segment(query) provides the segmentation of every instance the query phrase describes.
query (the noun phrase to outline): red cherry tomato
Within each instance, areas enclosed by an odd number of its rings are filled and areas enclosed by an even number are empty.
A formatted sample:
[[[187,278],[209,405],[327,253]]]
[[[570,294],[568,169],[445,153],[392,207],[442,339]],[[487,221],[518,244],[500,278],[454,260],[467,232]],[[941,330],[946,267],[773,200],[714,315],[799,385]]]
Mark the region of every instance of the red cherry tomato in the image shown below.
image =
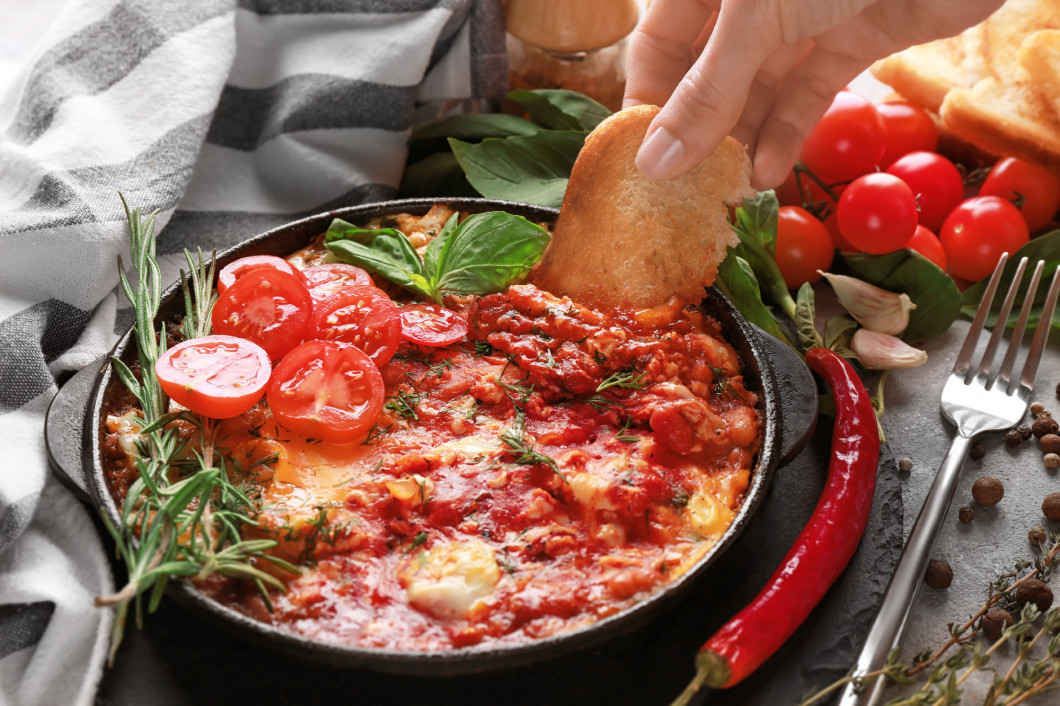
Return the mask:
[[[834,210],[826,216],[823,222],[831,237],[835,248],[848,253],[854,253],[859,252],[858,249],[848,242],[842,235],[839,229],[838,223],[837,212]]]
[[[912,239],[907,243],[906,247],[916,251],[935,264],[941,269],[945,270],[947,262],[945,252],[943,247],[937,236],[927,228],[922,225],[918,225],[915,233]]]
[[[217,290],[220,295],[238,279],[249,272],[257,269],[270,268],[279,270],[290,274],[304,283],[304,278],[300,270],[284,259],[269,255],[258,255],[241,258],[230,263],[221,270],[218,276]]]
[[[960,173],[954,164],[944,157],[933,152],[911,152],[897,160],[885,171],[902,179],[912,190],[916,196],[919,211],[918,222],[934,232],[938,231],[947,216],[964,198],[964,184]]]
[[[465,317],[445,307],[432,304],[413,304],[400,307],[401,332],[406,340],[419,345],[431,347],[445,346],[461,340],[468,334],[469,326]]]
[[[885,131],[883,122],[876,109],[870,101],[850,91],[841,91],[802,146],[800,160],[824,182],[833,183],[848,181],[875,169],[885,150]]]
[[[995,164],[981,186],[979,194],[997,196],[1013,202],[1020,209],[1031,233],[1042,230],[1051,220],[1060,208],[1060,178],[1054,173],[1042,168],[1014,158],[1005,158]]]
[[[1029,232],[1025,220],[1016,207],[1006,200],[995,196],[979,196],[963,201],[947,218],[938,236],[945,251],[949,268],[956,276],[974,282],[990,275],[1003,251],[1013,254],[1029,241]]]
[[[789,289],[796,289],[806,282],[812,283],[821,278],[817,270],[825,271],[830,267],[833,259],[835,247],[831,237],[825,225],[805,210],[796,206],[784,206],[779,209],[777,238],[775,252],[775,260]]]
[[[268,403],[278,423],[292,432],[307,438],[336,443],[362,441],[381,412],[384,400],[384,383],[378,368],[367,355],[354,345],[332,341],[313,340],[303,343],[288,353],[276,367],[266,390]]]
[[[880,169],[886,169],[899,158],[911,152],[923,151],[934,152],[938,144],[938,133],[936,125],[926,111],[919,107],[905,102],[896,101],[875,105],[883,122],[885,130],[885,150],[879,164]]]
[[[314,312],[314,323],[317,339],[338,341],[355,345],[368,355],[376,365],[381,367],[394,355],[401,341],[401,324],[397,307],[383,291],[373,286],[353,285],[345,288],[316,305]]]
[[[267,353],[259,346],[244,339],[222,335],[213,335],[185,341],[165,351],[156,362],[155,371],[161,387],[169,397],[179,404],[201,415],[221,419],[237,416],[247,411],[256,404],[269,380],[272,368]]]
[[[374,285],[371,277],[365,270],[351,265],[339,263],[333,263],[309,267],[302,271],[306,279],[308,288],[314,302],[322,301],[348,286],[359,286]]]
[[[840,199],[837,209],[838,224],[842,236],[858,250],[872,254],[882,254],[892,252],[905,246],[914,235],[917,223],[916,199],[910,187],[898,177],[885,173],[872,173],[860,177],[847,186]]]
[[[250,271],[234,282],[218,299],[212,313],[213,332],[247,339],[261,346],[276,361],[311,334],[312,300],[304,284],[290,274],[269,268]]]

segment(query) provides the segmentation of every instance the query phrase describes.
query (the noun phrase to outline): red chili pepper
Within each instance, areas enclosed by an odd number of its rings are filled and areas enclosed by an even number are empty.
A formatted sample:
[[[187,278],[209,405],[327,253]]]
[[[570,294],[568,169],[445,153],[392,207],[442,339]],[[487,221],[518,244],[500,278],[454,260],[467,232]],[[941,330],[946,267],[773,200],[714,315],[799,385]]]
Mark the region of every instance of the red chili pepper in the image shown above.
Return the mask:
[[[817,348],[807,352],[806,361],[810,368],[822,376],[832,391],[836,412],[827,482],[811,518],[768,583],[752,602],[721,628],[704,644],[696,658],[697,674],[675,704],[685,703],[704,684],[717,688],[731,687],[747,677],[779,648],[805,619],[847,565],[861,539],[870,514],[879,456],[879,435],[875,413],[865,387],[849,363],[830,350]]]

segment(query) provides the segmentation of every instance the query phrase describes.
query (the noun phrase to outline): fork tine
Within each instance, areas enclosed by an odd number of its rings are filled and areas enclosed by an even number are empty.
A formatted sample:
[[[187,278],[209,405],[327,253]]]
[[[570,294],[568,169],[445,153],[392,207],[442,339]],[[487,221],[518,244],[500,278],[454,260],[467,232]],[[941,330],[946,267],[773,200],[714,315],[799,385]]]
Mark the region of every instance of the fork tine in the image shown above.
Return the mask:
[[[1041,317],[1025,364],[1020,379],[1020,386],[1029,394],[1033,387],[1041,357],[1047,341],[1060,289],[1060,267],[1058,267],[1054,274],[1043,308]]]
[[[1012,371],[1025,331],[1027,322],[1034,303],[1034,299],[1044,270],[1045,261],[1039,260],[1036,265],[1025,294],[1019,318],[1011,336],[1009,346],[997,379],[1006,386],[1007,393],[1011,394],[1012,390],[1008,389]],[[1007,320],[1007,312],[1004,318],[999,317],[998,322],[995,326],[995,331],[1004,328],[1002,322]]]
[[[1000,310],[987,345],[978,368],[975,373],[975,377],[982,377],[986,382],[997,349],[1006,328],[1005,322],[1007,321],[1015,300],[1028,260],[1025,256],[1019,262]],[[1017,348],[1019,339],[1014,337]],[[1012,346],[1010,341],[1010,351]],[[992,386],[988,384],[988,389]]]
[[[979,336],[983,328],[1009,253],[1003,253],[999,259],[992,276],[982,297],[980,305],[956,360],[952,373],[963,375],[967,373],[970,368],[971,359]]]

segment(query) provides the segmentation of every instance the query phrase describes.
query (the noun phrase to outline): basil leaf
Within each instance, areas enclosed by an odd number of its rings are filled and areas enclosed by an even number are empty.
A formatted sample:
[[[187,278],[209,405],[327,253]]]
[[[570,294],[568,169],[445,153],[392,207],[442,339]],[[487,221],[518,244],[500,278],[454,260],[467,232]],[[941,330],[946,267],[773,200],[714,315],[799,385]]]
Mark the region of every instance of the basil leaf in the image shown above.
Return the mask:
[[[510,137],[503,139],[489,138],[475,145],[455,139],[448,140],[454,155],[464,172],[468,181],[479,193],[488,198],[517,201],[557,208],[561,204],[571,170],[586,137],[584,132],[546,130],[531,135]]]
[[[544,127],[556,130],[573,130],[590,131],[611,114],[609,109],[589,97],[573,91],[557,89],[541,89],[532,91],[524,90],[514,90],[508,93],[507,98],[525,106],[530,118]]]
[[[840,253],[840,258],[850,274],[892,292],[905,292],[917,307],[910,312],[909,324],[901,337],[908,341],[924,340],[939,335],[949,328],[960,312],[961,295],[953,279],[934,264],[915,251],[904,249],[883,255],[870,255],[862,253]]]
[[[791,346],[790,340],[769,309],[763,302],[758,282],[750,265],[730,249],[727,256],[719,266],[717,278],[714,284],[725,293],[744,317],[768,333]]]
[[[795,322],[800,345],[806,350],[816,347],[823,347],[823,341],[814,324],[815,312],[815,298],[812,286],[808,283],[803,283],[797,292]]]
[[[550,236],[546,230],[522,217],[502,212],[488,212],[470,216],[449,235],[437,260],[436,288],[439,292],[450,291],[468,294],[484,294],[501,291],[510,284],[523,278],[538,260],[550,240]]]
[[[777,234],[779,207],[774,191],[768,190],[756,194],[755,197],[747,199],[736,211],[737,229],[755,239],[772,256],[774,255]]]
[[[1012,280],[1021,258],[1028,257],[1028,269],[1032,269],[1040,259],[1045,261],[1042,281],[1039,285],[1034,298],[1035,303],[1039,305],[1032,310],[1035,326],[1041,317],[1041,304],[1045,298],[1052,275],[1060,263],[1060,230],[1056,230],[1032,240],[1010,256],[1005,266],[1002,277],[1002,287],[1006,287]],[[964,291],[961,312],[973,319],[989,280],[988,276]],[[1027,286],[1030,280],[1029,274],[1025,274],[1018,289],[1017,299],[1006,325],[1010,327],[1015,325],[1020,313],[1019,309],[1026,296]],[[1004,296],[995,296],[988,324],[992,326],[1004,300]],[[1054,316],[1052,324],[1053,328],[1060,328],[1060,310]]]
[[[423,126],[413,131],[409,142],[452,137],[468,141],[475,141],[492,137],[501,138],[517,135],[529,135],[539,131],[541,127],[524,118],[501,113],[481,113],[451,116]]]
[[[450,237],[457,227],[458,213],[453,213],[438,234],[428,245],[424,254],[424,276],[432,282],[432,286],[436,286],[439,273],[439,261],[444,259],[444,252],[451,241]]]
[[[410,242],[401,232],[390,228],[372,230],[360,228],[339,219],[334,219],[325,236],[325,246],[342,261],[356,265],[381,275],[397,284],[429,296],[432,292],[426,291],[412,279],[414,275],[423,278],[423,264]]]
[[[850,341],[858,326],[857,322],[853,318],[847,314],[842,314],[832,318],[826,323],[824,337],[824,343],[826,348],[833,350],[840,348],[849,348]]]
[[[403,197],[478,197],[479,193],[468,183],[462,169],[451,152],[437,152],[407,166],[399,188],[399,195]]]

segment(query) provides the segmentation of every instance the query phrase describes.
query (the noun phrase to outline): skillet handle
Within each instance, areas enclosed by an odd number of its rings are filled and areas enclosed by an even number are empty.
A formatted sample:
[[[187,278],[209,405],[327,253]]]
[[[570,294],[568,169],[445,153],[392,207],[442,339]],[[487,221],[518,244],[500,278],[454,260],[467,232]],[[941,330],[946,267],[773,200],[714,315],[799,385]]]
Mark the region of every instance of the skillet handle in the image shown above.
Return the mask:
[[[819,400],[817,386],[812,374],[802,358],[786,344],[752,324],[772,365],[779,393],[780,407],[780,442],[779,467],[788,464],[806,447],[815,431],[819,408]]]
[[[102,356],[71,377],[59,390],[53,398],[47,410],[44,431],[49,463],[53,472],[78,498],[87,503],[94,504],[83,456],[83,435],[88,403],[99,373],[108,356]]]

